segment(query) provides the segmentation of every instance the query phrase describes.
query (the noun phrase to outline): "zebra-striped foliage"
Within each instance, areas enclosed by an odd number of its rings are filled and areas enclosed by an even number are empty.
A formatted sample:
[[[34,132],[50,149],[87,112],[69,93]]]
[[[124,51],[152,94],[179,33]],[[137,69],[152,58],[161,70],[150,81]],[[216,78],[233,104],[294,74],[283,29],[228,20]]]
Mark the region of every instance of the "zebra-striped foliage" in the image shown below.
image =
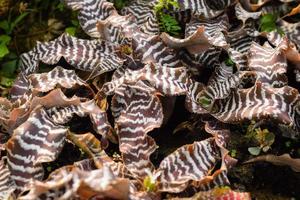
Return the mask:
[[[21,69],[26,75],[37,72],[39,61],[48,64],[56,64],[63,57],[69,64],[78,69],[85,71],[91,71],[96,70],[98,75],[105,72],[110,71],[119,67],[124,62],[115,53],[119,50],[116,46],[96,40],[90,40],[78,39],[66,34],[64,34],[57,39],[46,43],[38,43],[36,47],[32,51],[25,53],[21,55]]]
[[[300,122],[300,97],[298,89],[291,87],[287,72],[300,70],[299,37],[299,23],[291,24],[284,21],[284,17],[278,21],[278,25],[286,32],[286,36],[281,36],[277,33],[260,33],[258,19],[270,8],[264,7],[266,0],[253,4],[249,1],[215,0],[175,0],[168,10],[161,11],[175,17],[184,30],[178,38],[160,32],[158,19],[154,10],[160,1],[131,1],[121,10],[114,9],[113,3],[103,0],[63,0],[68,7],[78,12],[79,23],[91,39],[80,39],[64,34],[50,42],[38,43],[34,49],[21,55],[21,71],[10,92],[10,99],[0,98],[0,113],[1,137],[0,186],[0,198],[8,197],[26,199],[160,199],[168,193],[179,193],[183,195],[190,189],[202,192],[191,198],[222,199],[250,199],[249,194],[225,190],[216,196],[214,187],[231,185],[226,173],[235,165],[236,160],[230,157],[227,147],[232,135],[226,124],[240,123],[249,120],[271,120],[280,126],[294,131],[287,136],[292,137],[299,136]],[[154,134],[162,126],[168,127],[170,116],[175,109],[183,110],[184,105],[178,105],[183,101],[187,111],[197,114],[197,121],[210,136],[203,135],[203,140],[195,141],[185,144],[157,162],[153,162],[152,156],[160,156]],[[44,176],[43,164],[57,160],[67,140],[82,150],[89,157],[58,169],[50,174],[48,178]],[[39,73],[40,63],[56,66],[49,72]],[[78,124],[85,127],[85,133],[68,126],[79,118]],[[57,65],[62,58],[75,70],[69,70]],[[110,149],[109,142],[119,144]],[[186,99],[178,98],[182,94]]]

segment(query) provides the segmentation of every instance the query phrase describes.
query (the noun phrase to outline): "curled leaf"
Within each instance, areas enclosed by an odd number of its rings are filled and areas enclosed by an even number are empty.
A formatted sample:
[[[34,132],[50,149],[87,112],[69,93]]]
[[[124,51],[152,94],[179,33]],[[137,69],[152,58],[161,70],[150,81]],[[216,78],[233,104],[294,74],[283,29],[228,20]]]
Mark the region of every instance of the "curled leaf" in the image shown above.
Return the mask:
[[[36,107],[31,113],[27,121],[14,130],[14,132],[12,136],[6,144],[8,166],[11,174],[11,176],[15,183],[19,192],[22,191],[24,186],[29,183],[31,179],[37,179],[42,180],[44,171],[41,164],[44,162],[50,162],[56,159],[62,148],[65,140],[65,136],[67,129],[61,126],[54,124],[51,119],[47,114],[45,110],[41,107]]]
[[[284,154],[280,156],[272,155],[273,154],[270,154],[266,155],[262,155],[255,158],[249,160],[243,163],[245,164],[257,162],[263,161],[265,162],[269,162],[275,165],[285,165],[289,166],[292,170],[296,172],[300,172],[300,159],[292,158],[291,158],[289,154]]]

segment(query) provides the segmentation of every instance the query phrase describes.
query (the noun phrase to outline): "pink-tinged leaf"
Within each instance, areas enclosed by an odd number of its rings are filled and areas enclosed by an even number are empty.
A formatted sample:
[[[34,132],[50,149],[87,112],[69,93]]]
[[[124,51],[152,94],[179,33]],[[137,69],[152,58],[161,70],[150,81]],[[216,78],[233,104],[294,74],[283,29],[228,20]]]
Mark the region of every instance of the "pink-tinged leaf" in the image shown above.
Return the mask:
[[[31,89],[32,88],[33,92],[47,92],[54,89],[55,87],[59,86],[65,88],[71,88],[75,86],[76,85],[87,85],[86,83],[77,76],[74,70],[67,70],[59,66],[49,72],[45,73],[37,74],[32,74],[28,76],[28,77]]]
[[[32,179],[42,180],[43,176],[43,168],[41,164],[45,162],[50,162],[56,159],[64,144],[67,129],[52,122],[50,118],[42,107],[36,107],[31,113],[28,119],[14,131],[13,135],[6,144],[8,166],[11,174],[11,177],[15,182],[19,193],[23,188]]]
[[[225,48],[229,47],[224,36],[222,32],[219,32],[211,36],[205,33],[205,26],[200,26],[202,27],[198,27],[196,31],[185,39],[178,39],[171,36],[166,33],[162,33],[160,37],[162,38],[163,42],[167,44],[169,47],[176,48],[180,48],[184,47],[192,54],[198,54],[202,53],[206,51],[212,46],[213,46]]]
[[[126,179],[115,177],[110,168],[106,166],[102,168],[97,170],[87,171],[82,171],[75,167],[63,168],[57,170],[53,172],[47,180],[43,182],[35,180],[27,187],[29,193],[23,196],[19,197],[20,200],[35,200],[52,198],[55,199],[89,199],[93,198],[110,199],[115,199],[119,200],[128,199],[129,193],[129,179]]]
[[[254,12],[258,10],[260,8],[265,4],[271,0],[260,0],[256,3],[252,3],[251,0],[241,0],[240,2],[246,10]]]
[[[147,175],[144,169],[153,170],[154,167],[149,159],[151,154],[154,152],[157,147],[155,142],[147,133],[155,128],[159,128],[162,123],[163,119],[162,107],[158,97],[153,94],[146,85],[140,82],[136,85],[132,86],[124,86],[124,93],[122,97],[114,97],[114,101],[120,101],[116,104],[123,106],[122,111],[116,122],[116,127],[118,131],[119,141],[119,147],[122,154],[124,164],[131,173],[137,178],[142,178]]]
[[[180,198],[181,199],[184,200],[251,200],[251,197],[249,193],[243,192],[234,191],[232,190],[228,187],[218,187],[211,190],[204,192],[199,192],[193,196],[188,198]],[[173,198],[173,200],[179,200],[179,199],[179,198]]]
[[[188,38],[195,34],[200,27],[204,27],[204,37],[212,39],[211,44],[207,44],[212,47],[210,47],[205,51],[198,54],[195,54],[191,51],[185,58],[195,63],[212,68],[216,65],[218,65],[220,61],[220,56],[222,49],[217,46],[226,46],[226,39],[224,38],[228,30],[229,24],[227,15],[223,14],[223,15],[216,18],[210,19],[204,19],[192,18],[190,22],[186,24],[185,33],[185,38]],[[205,44],[198,44],[199,47]],[[186,65],[190,67],[190,64]]]
[[[60,89],[55,89],[50,92],[46,95],[42,97],[38,97],[38,96],[34,97],[32,100],[27,102],[20,107],[14,108],[10,113],[9,119],[8,119],[7,123],[9,128],[9,132],[13,132],[13,130],[24,122],[26,121],[30,114],[36,107],[41,106],[42,106],[47,109],[54,107],[63,107],[73,105],[79,105],[83,99],[80,98],[75,96],[71,98],[67,98]]]
[[[298,51],[297,47],[299,47],[300,43],[300,41],[296,42],[294,38],[293,40],[287,33],[287,37],[283,37],[278,33],[274,31],[267,34],[261,34],[266,37],[271,44],[275,46],[280,46],[280,44],[285,43],[287,43],[288,47],[284,49],[284,54],[285,52],[286,59],[292,63],[288,67],[292,69],[295,74],[297,83],[298,82],[300,82],[300,63],[299,65],[300,59],[300,54]],[[286,39],[288,38],[291,40],[290,41]],[[285,31],[287,31],[290,29],[288,28],[286,29],[289,29]],[[294,36],[297,37],[297,36],[298,35]]]
[[[300,159],[298,158],[291,158],[289,154],[284,154],[280,156],[275,156],[277,155],[268,154],[270,155],[264,155],[256,157],[245,162],[244,163],[244,164],[258,162],[264,161],[265,162],[269,162],[275,165],[285,165],[289,166],[292,170],[296,172],[300,172]]]
[[[11,90],[11,98],[14,103],[14,107],[17,107],[29,101],[33,97],[43,92],[47,92],[54,89],[56,87],[68,88],[72,88],[76,86],[85,86],[88,88],[87,84],[77,76],[74,70],[67,70],[59,66],[49,72],[38,74],[38,73],[27,76],[23,75],[23,73],[20,73]]]
[[[122,45],[127,45],[131,46],[131,42],[129,38],[133,38],[133,31],[137,31],[141,34],[139,29],[136,23],[134,16],[130,15],[123,16],[116,14],[118,13],[114,13],[108,17],[104,20],[99,20],[96,26],[97,26],[98,33],[102,39],[110,43]]]
[[[185,37],[189,37],[198,31],[199,27],[203,27],[204,29],[205,35],[210,38],[213,38],[221,32],[225,33],[228,31],[229,25],[229,20],[227,15],[225,13],[217,18],[209,19],[206,18],[204,19],[193,18],[186,26],[185,33]]]

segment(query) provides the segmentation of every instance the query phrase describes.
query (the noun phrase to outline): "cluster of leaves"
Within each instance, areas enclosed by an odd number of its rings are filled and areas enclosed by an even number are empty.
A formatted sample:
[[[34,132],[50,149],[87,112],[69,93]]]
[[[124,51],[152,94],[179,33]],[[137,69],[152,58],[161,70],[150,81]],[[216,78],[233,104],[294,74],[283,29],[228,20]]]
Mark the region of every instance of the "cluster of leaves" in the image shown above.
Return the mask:
[[[278,16],[277,14],[267,13],[269,14],[262,15],[260,19],[260,27],[261,31],[269,32],[276,31],[280,34],[283,35],[284,33],[282,29],[276,24],[277,18],[278,20]]]
[[[14,30],[18,24],[20,24],[29,13],[28,12],[24,12],[20,14],[17,17],[13,18],[12,10],[11,10],[8,15],[7,19],[0,20],[0,59],[1,65],[0,76],[1,80],[0,85],[7,87],[11,87],[12,84],[15,77],[15,72],[18,66],[18,59],[16,53],[10,51],[8,46],[11,46],[13,42],[14,32]]]
[[[9,54],[9,51],[7,47],[11,41],[12,37],[11,36],[15,27],[29,14],[28,12],[24,12],[22,13],[14,19],[12,19],[12,13],[10,12],[8,16],[8,19],[1,20],[0,23],[0,27],[3,31],[6,34],[1,35],[0,38],[0,59],[2,59],[5,55]]]
[[[24,51],[28,51],[38,41],[47,41],[55,37],[63,32],[62,28],[66,25],[65,31],[71,35],[80,34],[80,26],[75,12],[71,12],[67,9],[65,9],[64,4],[57,1],[42,1],[36,0],[29,3],[22,2],[18,2],[14,5],[10,4],[7,5],[7,12],[2,14],[0,22],[0,63],[1,67],[0,72],[0,85],[6,87],[11,87],[13,82],[16,77],[19,64],[19,54]],[[66,14],[67,16],[69,12],[72,18],[64,19],[64,22],[55,19],[56,15],[62,15],[62,13]],[[41,20],[37,20],[38,17]],[[47,24],[45,26],[45,20]]]
[[[248,9],[238,2],[218,1],[215,6],[225,8],[221,10],[214,10],[203,0],[198,5],[196,0],[164,1],[143,2],[139,1],[129,3],[120,12],[126,12],[126,15],[119,14],[112,3],[105,0],[65,0],[64,4],[78,14],[78,22],[72,21],[66,31],[77,35],[78,23],[90,38],[80,39],[66,33],[51,41],[38,43],[31,51],[24,53],[20,56],[20,72],[10,91],[9,98],[0,98],[1,151],[0,172],[0,198],[35,199],[90,199],[94,198],[107,199],[161,199],[176,196],[193,196],[187,199],[251,199],[250,193],[231,191],[227,173],[238,163],[230,155],[236,156],[234,151],[229,152],[226,147],[231,138],[231,130],[229,124],[242,123],[250,120],[272,122],[284,131],[286,137],[294,138],[300,135],[299,113],[300,97],[298,89],[293,87],[286,73],[291,67],[297,76],[300,54],[296,46],[300,45],[298,24],[293,24],[283,21],[279,24],[285,32],[284,37],[274,31],[268,34],[257,29],[257,21],[263,12],[253,12],[264,8],[264,3],[253,6],[250,2]],[[185,96],[184,105],[179,105],[197,117],[194,125],[200,124],[208,134],[193,139],[193,143],[185,143],[167,155],[160,161],[154,163],[151,157],[158,148],[156,139],[149,133],[165,124],[170,125],[169,117],[175,109],[176,96]],[[269,151],[275,140],[275,134],[266,129],[250,125],[248,136],[256,142],[257,146],[248,148],[255,155]],[[161,33],[157,28],[160,22],[159,17],[166,13],[186,22],[184,39],[176,38],[167,33]],[[265,161],[281,165],[288,165],[296,172],[300,172],[300,159],[291,158],[288,154],[280,155],[263,155],[247,162]],[[80,148],[80,156],[74,162],[64,163],[55,170],[46,165],[57,160],[66,146],[66,141],[73,143],[75,148]],[[234,8],[236,17],[231,18],[240,25],[236,30],[229,24],[230,8]],[[39,69],[43,64],[50,65],[53,69]],[[62,10],[67,9],[59,3],[54,9]],[[120,156],[110,153],[110,148],[122,155]],[[114,150],[111,144],[117,144],[118,150]],[[45,178],[45,168],[50,174]],[[153,8],[156,12],[149,12],[149,8]],[[60,67],[61,62],[68,66]]]
[[[181,28],[178,22],[175,18],[175,17],[168,13],[166,12],[172,8],[179,8],[178,2],[175,0],[159,0],[156,5],[155,4],[154,10],[157,16],[159,22],[160,28],[162,32],[166,32],[172,35],[178,36],[180,34],[181,30]]]
[[[120,10],[125,7],[128,3],[128,0],[113,0],[114,5],[116,8],[116,9]]]
[[[275,140],[275,135],[267,129],[255,128],[253,130],[252,126],[256,125],[254,121],[248,128],[246,136],[249,139],[254,139],[257,144],[258,142],[259,146],[255,147],[249,147],[248,150],[252,155],[258,155],[262,152],[260,151],[266,152],[270,149]]]

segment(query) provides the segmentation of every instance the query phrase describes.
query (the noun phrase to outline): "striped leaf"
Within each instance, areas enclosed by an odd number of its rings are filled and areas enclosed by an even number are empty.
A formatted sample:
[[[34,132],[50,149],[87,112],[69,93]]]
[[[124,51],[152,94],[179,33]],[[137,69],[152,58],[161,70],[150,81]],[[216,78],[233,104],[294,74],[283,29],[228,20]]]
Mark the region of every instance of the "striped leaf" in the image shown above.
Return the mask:
[[[98,75],[105,72],[110,71],[117,68],[123,64],[123,60],[119,58],[116,54],[117,48],[113,45],[103,42],[96,40],[90,40],[78,39],[68,35],[64,34],[55,40],[49,42],[43,43],[38,43],[34,49],[27,53],[21,54],[21,68],[24,74],[29,75],[27,74],[35,73],[38,69],[38,63],[41,62],[48,64],[56,64],[62,57],[71,65],[75,68],[85,71],[92,71],[96,70]]]
[[[121,12],[124,15],[132,14],[136,19],[136,24],[140,27],[141,31],[147,34],[158,34],[159,32],[159,26],[154,9],[155,1],[136,0],[138,1],[136,1],[130,2],[130,4],[122,9]]]
[[[249,50],[252,43],[252,41],[254,41],[256,40],[255,37],[250,36],[245,29],[240,29],[236,31],[229,32],[228,34],[228,38],[230,45],[230,47],[236,51],[237,51],[242,54],[247,54],[248,50]]]
[[[219,56],[221,53],[221,48],[215,47],[218,46],[223,46],[224,43],[226,45],[225,33],[227,32],[229,25],[228,21],[228,17],[226,15],[222,15],[217,18],[211,19],[192,19],[186,26],[185,33],[185,37],[189,37],[195,33],[199,27],[203,26],[204,27],[205,35],[209,35],[207,37],[212,39],[211,43],[215,44],[216,46],[211,46],[207,49],[204,52],[195,54],[195,52],[190,55],[193,60],[201,64],[205,67],[207,67],[212,68],[218,64],[219,64]]]
[[[104,20],[98,20],[97,27],[99,32],[102,39],[111,43],[128,46],[132,47],[132,54],[135,60],[139,60],[145,64],[152,62],[156,64],[156,63],[162,66],[166,65],[172,67],[178,67],[181,65],[180,61],[178,57],[173,49],[169,48],[163,43],[158,35],[152,35],[146,34],[142,32],[139,27],[139,22],[137,22],[134,16],[130,15],[122,16],[115,13]]]
[[[36,107],[31,113],[27,121],[14,130],[14,132],[12,136],[6,144],[8,167],[10,171],[12,179],[16,184],[19,193],[23,188],[32,179],[42,180],[44,173],[42,165],[43,162],[50,162],[56,159],[64,144],[65,136],[67,129],[52,122],[50,118],[42,107]]]
[[[221,14],[230,1],[224,0],[218,0],[213,2],[204,0],[198,0],[200,1],[194,0],[178,0],[178,5],[179,3],[180,10],[191,10],[193,16],[203,16],[206,18],[212,18],[217,16]]]
[[[152,153],[154,152],[157,147],[155,142],[147,133],[155,128],[159,128],[162,123],[163,117],[161,104],[157,96],[150,92],[147,86],[141,83],[131,86],[124,86],[124,92],[123,96],[114,96],[115,104],[123,107],[122,111],[116,121],[116,126],[119,138],[119,147],[123,157],[123,161],[128,170],[137,178],[141,178],[147,175],[144,169],[153,170],[154,168],[149,158]]]
[[[213,137],[200,141],[195,142],[192,144],[186,145],[179,148],[174,152],[168,156],[161,162],[159,167],[155,173],[159,175],[157,179],[158,185],[158,190],[176,193],[184,190],[188,186],[192,185],[203,190],[207,190],[213,188],[213,186],[222,186],[229,184],[226,174],[227,170],[236,164],[236,160],[232,158],[228,155],[228,151],[225,147],[230,138],[230,132],[224,125],[215,120],[208,120],[205,125],[205,130],[209,133],[213,135]],[[216,169],[217,162],[221,162],[221,167]]]
[[[192,181],[197,182],[205,182],[212,179],[216,174],[212,172],[219,159],[220,162],[221,157],[220,153],[213,137],[205,140],[181,147],[174,152],[168,156],[161,162],[159,167],[156,173],[161,173],[157,180],[159,190],[162,191],[173,192],[177,193],[183,191]],[[218,170],[217,173],[221,173]]]
[[[246,10],[251,11],[257,11],[259,9],[265,4],[271,0],[260,0],[256,2],[258,3],[253,3],[252,1],[248,0],[241,0],[241,4],[243,5]]]
[[[211,36],[210,35],[206,33],[204,25],[199,27],[197,27],[196,31],[192,34],[184,39],[178,39],[171,36],[166,33],[161,34],[161,36],[160,36],[164,42],[165,43],[170,47],[175,48],[180,48],[184,47],[192,54],[199,54],[208,50],[210,46],[211,47],[214,46],[224,48],[226,49],[228,46],[225,37],[222,32],[218,32]]]
[[[13,104],[12,106],[12,104],[8,99],[0,97],[0,126],[4,127],[3,128],[3,129],[8,130],[9,127],[8,126],[7,121],[11,112]]]
[[[287,70],[287,65],[285,52],[284,50],[288,48],[287,40],[283,40],[276,48],[271,47],[268,43],[265,43],[264,46],[260,46],[259,44],[255,43],[252,44],[249,53],[249,69],[256,72],[257,77],[257,81],[258,81],[264,84],[270,85],[273,87],[281,87],[287,85],[287,78],[285,74]]]
[[[112,128],[107,118],[106,111],[101,109],[95,102],[94,100],[90,100],[90,101],[83,102],[79,104],[70,105],[63,107],[59,107],[59,106],[48,109],[47,111],[54,123],[59,124],[65,124],[69,122],[73,117],[75,115],[79,116],[80,117],[89,116],[96,132],[102,136],[103,136],[103,139],[108,139],[116,144],[117,140],[115,136],[114,136],[112,132]]]
[[[234,191],[229,188],[230,187],[218,187],[209,191],[203,192],[199,192],[193,196],[188,198],[181,198],[179,199],[185,200],[251,200],[250,194],[249,193]],[[179,198],[173,198],[173,200],[175,200]]]
[[[10,96],[13,101],[17,100],[21,101],[20,99],[28,97],[29,94],[34,93],[35,95],[39,93],[46,92],[53,90],[57,86],[65,88],[72,88],[76,86],[76,85],[81,86],[83,85],[86,86],[88,85],[76,75],[75,71],[71,70],[67,70],[59,66],[58,66],[49,72],[43,73],[30,74],[29,76],[26,76],[22,73],[20,73],[11,90]]]
[[[84,0],[80,1],[76,0],[63,0],[67,6],[69,6],[71,9],[79,11],[78,18],[80,24],[82,28],[86,33],[92,37],[96,38],[100,37],[99,33],[97,30],[96,25],[99,20],[103,20],[105,19],[116,11],[112,3],[108,2],[105,0]]]
[[[21,106],[15,108],[11,110],[9,118],[7,122],[9,128],[9,132],[11,132],[20,125],[27,120],[32,111],[37,107],[42,106],[48,109],[59,106],[62,107],[73,105],[79,105],[83,99],[75,96],[71,98],[67,98],[60,89],[55,89],[50,92],[46,95],[41,97],[37,96],[34,97],[29,101],[25,103]]]
[[[145,64],[154,63],[152,64],[157,64],[161,66],[176,67],[181,67],[182,65],[180,60],[175,51],[167,46],[158,35],[151,36],[134,32],[133,35],[132,45],[133,47],[133,52],[135,59],[142,61]]]
[[[0,161],[0,198],[3,199],[8,199],[12,198],[13,200],[14,194],[13,196],[14,191],[16,188],[14,181],[12,180],[10,172],[6,163],[5,162],[5,157],[2,157]]]
[[[98,154],[92,159],[86,159],[79,161],[75,162],[74,165],[77,168],[84,171],[91,171],[99,168],[99,166],[108,166],[112,171],[114,175],[114,176],[122,178],[125,177],[131,177],[131,175],[122,162],[118,162],[113,160],[114,159],[110,157],[104,152],[106,151],[102,151]],[[96,163],[100,163],[101,164],[97,166]]]
[[[188,73],[187,74],[187,69],[183,67],[177,68],[162,67],[158,65],[149,64],[138,70],[133,70],[127,69],[123,72],[119,71],[116,71],[115,75],[111,82],[107,82],[102,88],[100,92],[106,95],[110,95],[114,93],[117,88],[124,84],[128,84],[133,85],[140,81],[145,81],[149,82],[151,86],[161,93],[165,95],[181,95],[186,93],[190,85],[190,81]]]
[[[105,166],[102,168],[97,170],[89,171],[82,171],[77,168],[65,168],[59,169],[51,174],[49,178],[44,182],[39,181],[35,180],[28,188],[29,189],[29,193],[18,198],[21,200],[58,199],[88,199],[95,198],[124,199],[128,199],[129,193],[129,180],[121,178],[115,177],[109,167]]]
[[[285,34],[289,39],[290,40],[295,43],[298,48],[300,47],[300,41],[299,37],[300,33],[300,23],[289,23],[283,20],[280,20],[279,22],[279,26]]]
[[[216,101],[212,109],[215,110],[211,114],[221,121],[228,123],[232,123],[237,122],[248,119],[253,120],[269,119],[270,118],[278,122],[287,126],[294,127],[299,127],[299,113],[298,109],[299,103],[299,94],[297,90],[291,87],[287,86],[280,88],[270,88],[262,85],[261,83],[257,82],[253,87],[246,89],[238,89],[232,92],[228,98]]]
[[[261,17],[261,12],[249,12],[243,8],[242,4],[241,3],[237,3],[235,6],[236,17],[243,22],[243,26],[245,24],[248,19],[252,19],[254,20],[259,19],[260,15]]]

